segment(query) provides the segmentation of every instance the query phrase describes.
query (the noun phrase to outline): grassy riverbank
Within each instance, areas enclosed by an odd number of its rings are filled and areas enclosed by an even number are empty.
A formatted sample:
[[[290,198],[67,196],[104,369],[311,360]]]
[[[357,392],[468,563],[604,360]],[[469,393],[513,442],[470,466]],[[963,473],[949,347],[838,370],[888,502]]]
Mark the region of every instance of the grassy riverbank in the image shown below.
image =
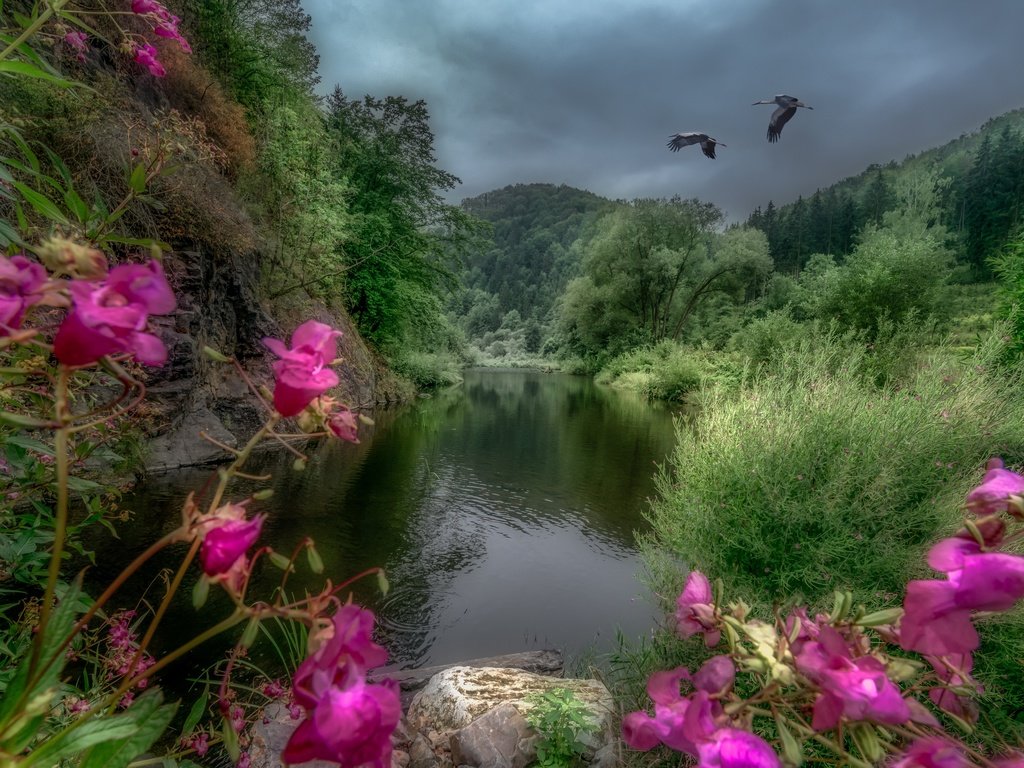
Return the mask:
[[[979,481],[987,458],[1000,455],[1012,467],[1024,461],[1024,369],[1003,364],[1007,335],[998,327],[970,349],[883,342],[868,346],[832,333],[809,334],[776,347],[774,358],[757,366],[749,357],[742,368],[733,356],[715,369],[713,358],[649,355],[664,364],[646,374],[654,382],[680,360],[703,361],[690,398],[701,406],[693,422],[678,425],[676,449],[658,476],[658,493],[648,516],[653,529],[643,542],[653,593],[663,596],[669,614],[690,566],[724,582],[729,600],[741,598],[768,617],[771,607],[796,598],[827,610],[834,589],[848,589],[871,610],[901,604],[906,580],[931,575],[923,556],[931,544],[959,527],[964,496]],[[991,734],[1019,726],[1024,708],[1024,683],[1019,660],[1024,657],[1024,610],[981,624],[982,642],[975,670],[986,691],[982,707],[996,725]],[[639,646],[624,646],[614,660],[623,709],[643,706],[643,682],[651,672],[708,657],[700,642],[686,643],[666,632]],[[636,352],[626,362],[642,359]]]

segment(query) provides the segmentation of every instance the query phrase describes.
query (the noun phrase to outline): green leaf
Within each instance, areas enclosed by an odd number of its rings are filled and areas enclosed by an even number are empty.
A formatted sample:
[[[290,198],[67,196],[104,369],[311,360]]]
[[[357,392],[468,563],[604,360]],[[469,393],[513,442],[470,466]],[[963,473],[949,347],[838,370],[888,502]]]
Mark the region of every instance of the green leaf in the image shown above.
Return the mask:
[[[60,87],[72,87],[76,84],[71,81],[51,74],[30,63],[19,61],[6,61],[0,61],[0,73],[6,73],[42,79]]]
[[[65,662],[65,655],[61,651],[62,644],[74,625],[80,602],[82,573],[68,587],[50,615],[47,625],[42,629],[43,633],[38,665],[47,665],[42,671],[38,669],[30,670],[31,655],[26,655],[15,672],[0,702],[0,732],[5,731],[2,726],[19,717],[18,707],[24,703],[51,697]],[[10,751],[19,752],[26,747],[34,736],[39,723],[35,720],[28,722],[5,740],[3,745]],[[30,675],[37,679],[29,687]]]
[[[49,219],[66,225],[70,223],[66,217],[54,203],[49,198],[24,184],[20,182],[15,182],[14,186],[21,194],[26,201],[40,214]]]
[[[0,220],[0,248],[5,248],[9,245],[15,245],[23,248],[25,245],[18,232],[11,225],[4,221]]]
[[[139,755],[148,750],[161,735],[172,720],[178,706],[177,702],[162,705],[163,697],[159,689],[152,689],[136,700],[127,711],[117,717],[130,720],[135,728],[133,733],[123,738],[107,741],[92,748],[84,756],[78,768],[124,768]]]
[[[182,728],[182,735],[186,737],[190,735],[198,724],[206,710],[209,697],[209,688],[204,688],[203,693],[193,704]]]
[[[122,716],[108,718],[93,718],[76,728],[62,731],[46,740],[40,747],[29,754],[20,764],[24,766],[53,766],[63,759],[79,753],[96,745],[117,739],[127,739],[136,734],[140,725]]]
[[[33,438],[21,435],[10,435],[3,438],[3,443],[9,445],[15,445],[28,450],[32,450],[50,456],[55,456],[55,450],[52,446],[37,440]]]
[[[63,160],[52,150],[44,145],[44,149],[52,164],[56,169],[63,180],[69,189],[73,184],[73,180],[70,172]]]
[[[14,130],[10,135],[11,140],[16,144],[31,167],[31,174],[39,174],[41,166],[38,158],[21,135]],[[14,164],[8,161],[8,164]]]
[[[161,250],[168,251],[171,249],[169,243],[151,238],[135,238],[117,235],[110,235],[103,238],[104,242],[109,243],[115,243],[145,247],[158,246]]]
[[[67,480],[68,488],[78,493],[88,493],[95,492],[103,488],[100,484],[90,480],[78,477],[70,476]]]
[[[88,206],[75,190],[69,187],[64,193],[64,203],[80,222],[84,223],[89,219],[90,211]]]
[[[140,162],[131,172],[128,183],[131,190],[138,194],[142,194],[145,190],[146,186],[146,165]]]

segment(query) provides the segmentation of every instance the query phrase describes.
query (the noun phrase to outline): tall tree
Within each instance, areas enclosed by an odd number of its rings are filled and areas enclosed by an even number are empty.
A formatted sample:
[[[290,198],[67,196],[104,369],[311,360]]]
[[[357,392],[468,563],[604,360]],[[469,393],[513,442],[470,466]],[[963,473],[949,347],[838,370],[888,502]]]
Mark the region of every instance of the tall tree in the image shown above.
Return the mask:
[[[439,293],[455,284],[452,269],[459,252],[478,231],[474,218],[458,207],[446,203],[440,193],[460,183],[456,176],[437,168],[427,106],[423,100],[412,102],[403,97],[348,99],[338,87],[327,99],[327,129],[338,145],[337,172],[348,180],[351,190],[348,202],[353,219],[353,235],[343,249],[346,271],[345,304],[366,336],[383,345],[397,341],[426,322],[436,319]]]
[[[583,275],[571,283],[563,300],[560,321],[563,336],[573,341],[577,352],[617,351],[633,343],[680,338],[696,308],[712,293],[737,290],[737,286],[770,269],[766,239],[753,229],[736,228],[721,236],[729,247],[716,248],[713,227],[721,222],[722,214],[716,207],[694,200],[636,200],[599,219],[594,236],[584,245]]]

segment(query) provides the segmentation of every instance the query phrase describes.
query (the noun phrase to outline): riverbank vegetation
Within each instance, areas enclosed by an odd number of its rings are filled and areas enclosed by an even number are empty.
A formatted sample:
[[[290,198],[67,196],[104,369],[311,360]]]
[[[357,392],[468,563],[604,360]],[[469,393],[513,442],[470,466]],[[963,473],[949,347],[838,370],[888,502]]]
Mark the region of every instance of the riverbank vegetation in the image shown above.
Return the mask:
[[[692,406],[692,415],[678,425],[676,449],[660,472],[644,544],[651,587],[670,615],[689,567],[722,580],[726,592],[763,612],[799,599],[827,612],[835,589],[846,590],[870,610],[901,605],[907,580],[930,575],[923,553],[960,525],[963,500],[991,456],[1000,456],[1013,468],[1024,463],[1024,370],[1020,361],[1023,187],[1015,170],[1024,158],[1023,112],[991,120],[980,132],[898,163],[879,166],[786,206],[757,208],[745,223],[724,226],[721,212],[697,200],[623,200],[570,218],[578,237],[566,246],[556,239],[550,220],[531,228],[526,213],[542,201],[553,209],[577,199],[578,190],[525,184],[490,194],[513,203],[493,211],[495,231],[519,233],[471,267],[473,291],[462,294],[456,317],[473,345],[489,350],[491,361],[519,359],[523,338],[571,372],[592,374],[601,383]],[[981,620],[975,675],[984,688],[979,740],[1020,737],[1024,705],[1024,611]],[[684,663],[696,666],[712,652],[677,639],[670,627],[638,646],[624,643],[611,672],[625,709],[642,708],[649,674]],[[551,283],[565,288],[526,315],[509,303],[526,292],[538,261],[561,266]],[[467,209],[488,208],[487,196],[466,202]]]

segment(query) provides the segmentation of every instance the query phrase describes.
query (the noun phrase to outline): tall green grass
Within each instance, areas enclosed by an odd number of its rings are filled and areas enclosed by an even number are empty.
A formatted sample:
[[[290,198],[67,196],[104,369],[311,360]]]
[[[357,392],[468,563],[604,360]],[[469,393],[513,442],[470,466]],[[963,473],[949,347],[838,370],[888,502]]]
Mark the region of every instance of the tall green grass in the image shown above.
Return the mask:
[[[908,578],[923,572],[922,555],[928,545],[958,524],[964,494],[979,481],[984,463],[991,455],[1001,455],[1011,464],[1024,460],[1024,389],[1019,372],[991,369],[997,344],[982,345],[971,357],[957,357],[942,349],[926,354],[913,374],[879,388],[873,359],[841,339],[829,337],[790,349],[760,376],[749,379],[737,392],[720,388],[704,391],[701,413],[691,427],[680,424],[677,448],[658,480],[659,497],[649,515],[654,532],[647,545],[668,550],[689,564],[726,581],[731,589],[755,602],[773,602],[797,595],[813,602],[826,600],[835,588],[851,588],[859,598],[873,602],[896,600]]]

